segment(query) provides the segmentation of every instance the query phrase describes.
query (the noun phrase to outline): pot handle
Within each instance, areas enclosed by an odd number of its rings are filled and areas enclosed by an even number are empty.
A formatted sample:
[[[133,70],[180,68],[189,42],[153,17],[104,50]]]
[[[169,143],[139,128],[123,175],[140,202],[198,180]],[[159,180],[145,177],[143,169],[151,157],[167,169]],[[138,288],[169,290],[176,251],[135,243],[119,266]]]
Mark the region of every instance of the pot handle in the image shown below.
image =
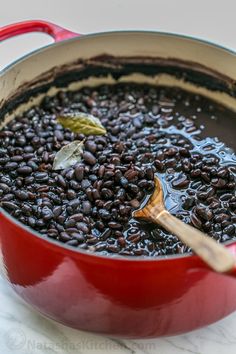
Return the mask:
[[[64,28],[52,23],[46,21],[38,20],[29,20],[31,21],[26,21],[20,22],[13,24],[8,25],[0,28],[0,41],[3,41],[9,38],[22,34],[33,32],[41,32],[49,34],[54,40],[56,42],[57,42],[68,39],[74,37],[80,36],[80,34],[70,31]]]

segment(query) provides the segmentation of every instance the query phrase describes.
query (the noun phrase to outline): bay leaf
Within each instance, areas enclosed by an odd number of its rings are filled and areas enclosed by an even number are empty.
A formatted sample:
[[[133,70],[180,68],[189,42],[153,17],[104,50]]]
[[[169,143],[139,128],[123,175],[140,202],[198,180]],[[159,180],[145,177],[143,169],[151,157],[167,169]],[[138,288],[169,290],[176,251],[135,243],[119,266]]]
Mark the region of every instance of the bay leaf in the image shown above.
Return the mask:
[[[64,146],[56,153],[53,164],[53,170],[58,170],[65,169],[69,167],[74,165],[80,161],[83,153],[84,142],[76,140]]]
[[[73,112],[71,113],[63,113],[58,115],[57,118],[58,122],[65,128],[67,128],[76,133],[81,133],[87,136],[90,135],[102,135],[106,134],[106,130],[98,118],[86,113],[80,112]]]

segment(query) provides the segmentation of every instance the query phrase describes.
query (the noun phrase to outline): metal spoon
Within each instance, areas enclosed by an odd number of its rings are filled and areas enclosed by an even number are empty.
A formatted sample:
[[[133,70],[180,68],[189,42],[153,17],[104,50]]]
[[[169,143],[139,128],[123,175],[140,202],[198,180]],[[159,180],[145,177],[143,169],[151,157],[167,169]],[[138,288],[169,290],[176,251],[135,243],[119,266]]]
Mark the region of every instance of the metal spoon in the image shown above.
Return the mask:
[[[195,228],[185,223],[172,215],[165,209],[162,186],[160,180],[155,175],[155,189],[153,194],[143,208],[135,211],[133,215],[136,218],[141,218],[160,225],[167,230],[175,235],[184,243],[191,248],[194,253],[195,253],[211,267],[214,271],[222,273],[228,272],[233,269],[235,263],[233,256],[223,245],[218,243],[213,239]]]

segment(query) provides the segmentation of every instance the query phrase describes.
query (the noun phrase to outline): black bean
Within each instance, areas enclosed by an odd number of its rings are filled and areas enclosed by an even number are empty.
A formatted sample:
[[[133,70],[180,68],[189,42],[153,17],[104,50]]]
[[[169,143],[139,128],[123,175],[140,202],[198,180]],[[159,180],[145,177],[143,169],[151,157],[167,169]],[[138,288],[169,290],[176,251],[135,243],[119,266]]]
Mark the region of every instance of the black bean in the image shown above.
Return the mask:
[[[74,190],[70,189],[68,189],[67,194],[67,198],[70,200],[72,200],[76,198],[76,192]]]
[[[98,212],[100,217],[105,220],[109,220],[111,219],[111,215],[109,211],[105,209],[100,209]]]
[[[195,178],[200,176],[201,174],[201,170],[200,169],[196,169],[190,172],[191,177]]]
[[[76,240],[71,240],[66,242],[67,245],[75,247],[78,246],[79,242]]]
[[[61,232],[59,236],[59,240],[60,239],[65,242],[70,241],[72,237],[67,233],[65,232]]]
[[[233,235],[235,232],[235,226],[231,224],[231,225],[226,226],[224,229],[224,233],[226,233],[228,235]]]
[[[211,222],[207,221],[203,224],[203,227],[204,231],[209,231],[211,228]]]
[[[130,201],[130,205],[135,209],[139,208],[140,206],[140,201],[136,199],[134,199]]]
[[[95,251],[99,252],[104,250],[106,247],[107,246],[105,242],[99,242],[101,243],[97,243],[97,245],[95,247]]]
[[[120,183],[122,187],[124,187],[128,186],[129,182],[128,179],[122,176],[120,179]]]
[[[116,222],[109,222],[108,225],[111,229],[122,229],[122,225]]]
[[[228,171],[225,169],[221,169],[223,170],[219,170],[217,173],[217,176],[221,178],[223,178],[227,176],[228,175]]]
[[[82,233],[74,232],[70,235],[74,238],[72,239],[76,239],[79,243],[81,243],[85,242],[85,238]]]
[[[86,150],[87,150],[93,154],[96,152],[97,148],[97,147],[96,143],[90,140],[88,140],[87,142],[86,140],[85,146]]]
[[[197,197],[201,200],[206,200],[208,197],[208,193],[206,192],[201,192],[197,194]]]
[[[229,201],[231,199],[232,195],[229,193],[228,193],[221,195],[220,198],[221,201]]]
[[[81,183],[82,190],[83,189],[87,189],[89,186],[90,188],[91,182],[87,179],[83,179]]]
[[[44,182],[48,181],[49,177],[47,173],[45,172],[36,172],[34,175],[35,180],[38,182]]]
[[[75,177],[77,180],[77,181],[81,182],[83,180],[84,174],[84,167],[82,165],[78,165],[75,169]]]
[[[226,180],[225,182],[225,180],[221,178],[217,179],[213,178],[215,179],[212,179],[211,183],[214,187],[218,188],[222,188],[226,186],[227,182]]]
[[[75,233],[73,232],[78,232],[78,230],[76,226],[74,227],[70,227],[66,228],[66,232],[70,234]]]
[[[135,234],[133,234],[127,237],[127,240],[133,243],[138,243],[140,241],[141,237],[139,232]]]
[[[196,211],[198,215],[202,218],[207,221],[211,220],[213,216],[213,214],[209,209],[200,207],[196,207]]]
[[[134,184],[131,184],[131,182],[128,186],[128,190],[134,194],[138,194],[139,190],[140,191],[138,186]]]
[[[6,171],[10,171],[14,170],[18,167],[18,163],[16,162],[7,162],[5,166],[4,165],[4,170]]]
[[[153,180],[154,178],[154,172],[152,167],[148,167],[146,170],[146,175],[149,180]]]
[[[26,191],[21,190],[17,190],[15,193],[16,197],[21,200],[27,200],[28,198],[28,192]]]
[[[102,198],[107,200],[111,198],[112,198],[113,194],[113,193],[110,189],[104,188],[102,188],[101,191],[101,196]]]
[[[46,163],[49,161],[49,153],[47,151],[43,151],[42,157],[42,161]]]
[[[106,247],[107,251],[114,253],[118,253],[119,251],[119,247],[114,245],[109,245]]]
[[[70,228],[75,226],[76,225],[76,221],[74,219],[70,219],[68,220],[64,223],[66,228]]]
[[[42,216],[45,221],[49,220],[53,218],[53,213],[51,209],[46,206],[42,208],[42,213],[41,211]]]
[[[214,217],[216,223],[222,223],[223,221],[228,219],[229,217],[230,216],[224,213],[221,213],[217,215],[216,214],[215,219]]]
[[[202,226],[201,220],[193,213],[192,213],[190,218],[191,220],[191,222],[196,228],[200,229]]]
[[[3,202],[4,201],[9,201],[14,199],[14,194],[10,193],[8,193],[6,194],[2,197]]]
[[[136,117],[133,119],[133,123],[134,127],[139,128],[141,128],[143,124],[141,118],[140,117]]]
[[[34,227],[35,227],[36,223],[36,219],[34,217],[30,216],[29,218],[28,216],[28,222],[29,226]]]
[[[11,192],[10,191],[11,189],[10,188],[7,184],[3,183],[0,183],[0,189],[5,193]]]
[[[82,208],[83,212],[85,215],[89,215],[91,211],[91,209],[92,207],[90,202],[88,201],[84,201],[82,204]]]
[[[90,165],[94,165],[96,163],[96,159],[94,155],[91,153],[87,151],[86,150],[83,154],[83,157],[84,161]]]
[[[227,184],[227,188],[230,189],[235,189],[236,183],[235,182],[231,182]]]
[[[76,225],[77,229],[83,231],[81,232],[88,233],[89,231],[89,227],[85,224],[87,223],[81,222],[77,222]]]
[[[190,210],[195,204],[195,198],[188,197],[190,198],[186,198],[183,203],[183,208],[187,210]]]
[[[76,191],[78,191],[80,188],[80,184],[74,180],[71,180],[69,184],[71,188],[75,190]]]
[[[18,207],[15,203],[7,201],[2,201],[4,202],[1,202],[2,207],[7,209],[10,210],[14,210],[18,209]]]
[[[179,151],[180,155],[184,156],[185,157],[190,157],[191,156],[189,151],[185,148],[179,148]]]
[[[55,129],[54,134],[58,141],[63,141],[64,140],[64,136],[61,130],[56,130]]]
[[[32,153],[32,149],[28,149],[30,150],[30,152],[24,153],[23,156],[24,160],[27,161],[33,158],[34,158],[34,154]],[[27,147],[30,148],[32,147]]]
[[[31,174],[32,172],[32,168],[28,166],[24,166],[17,168],[17,172],[22,175],[25,175],[26,176]]]
[[[185,175],[181,174],[179,174],[173,181],[172,179],[172,184],[173,188],[186,188],[188,186],[189,182],[189,181]]]
[[[76,209],[80,206],[81,202],[79,199],[73,199],[69,202],[68,207],[71,207],[73,212],[74,212],[74,209]]]
[[[60,206],[56,206],[55,208],[54,206],[53,213],[54,217],[56,218],[60,215],[62,211],[62,207]]]
[[[57,177],[57,181],[60,186],[64,188],[68,187],[67,186],[66,180],[64,179],[62,175],[58,175]]]
[[[225,242],[229,240],[230,240],[230,236],[226,234],[223,234],[221,237],[221,242]]]
[[[204,172],[201,172],[201,177],[205,182],[209,183],[211,179],[208,173]]]

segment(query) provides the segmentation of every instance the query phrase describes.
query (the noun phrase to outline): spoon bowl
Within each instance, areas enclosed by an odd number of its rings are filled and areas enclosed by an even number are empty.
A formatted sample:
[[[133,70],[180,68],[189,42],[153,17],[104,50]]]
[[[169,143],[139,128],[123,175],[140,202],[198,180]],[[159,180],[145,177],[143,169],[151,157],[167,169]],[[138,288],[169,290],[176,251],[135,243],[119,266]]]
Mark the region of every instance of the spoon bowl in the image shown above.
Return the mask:
[[[164,204],[162,184],[156,175],[154,179],[155,187],[154,192],[144,207],[134,212],[133,215],[136,218],[140,218],[150,222],[158,224],[175,235],[184,243],[191,248],[194,253],[195,253],[216,272],[225,273],[230,272],[234,267],[234,263],[235,263],[233,255],[221,244],[217,243],[214,239],[205,234],[199,230],[187,224],[170,214],[166,209]]]

